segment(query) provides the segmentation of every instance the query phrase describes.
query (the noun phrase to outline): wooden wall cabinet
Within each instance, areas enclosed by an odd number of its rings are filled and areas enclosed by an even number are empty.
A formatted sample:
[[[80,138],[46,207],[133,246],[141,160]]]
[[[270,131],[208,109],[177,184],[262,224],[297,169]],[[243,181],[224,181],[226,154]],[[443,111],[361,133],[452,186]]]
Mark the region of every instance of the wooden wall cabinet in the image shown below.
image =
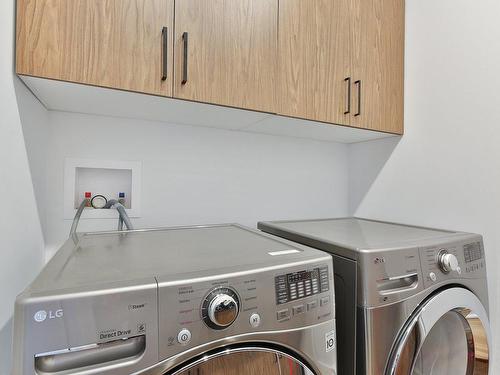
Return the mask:
[[[404,87],[404,33],[405,25],[404,0],[355,0],[357,4],[353,11],[353,41],[354,45],[351,61],[351,68],[354,85],[352,95],[354,114],[351,118],[350,125],[367,129],[388,132],[398,134],[403,134]]]
[[[280,114],[319,121],[399,134],[403,134],[404,24],[404,0],[280,0],[279,29],[280,82],[278,95],[280,104]]]
[[[347,76],[350,68],[349,17],[348,0],[280,0],[279,21],[279,108],[278,113],[288,116],[306,119],[312,119],[329,123],[349,125],[349,116],[345,113],[349,104],[346,96],[347,88],[344,80]]]
[[[106,87],[166,96],[172,96],[173,66],[167,63],[166,79],[162,81],[164,57],[162,36],[167,38],[166,58],[171,62],[173,54],[172,42],[173,38],[174,0],[17,0],[17,21],[16,72],[20,74]],[[166,34],[162,35],[163,27],[167,27]]]
[[[176,0],[175,13],[175,65],[174,97],[191,100],[267,112],[276,112],[277,25],[278,7],[278,0],[212,0],[208,1],[192,0]]]
[[[22,75],[144,93],[268,113],[329,124],[337,124],[395,134],[403,134],[404,0],[130,0],[18,0],[17,21],[16,72]]]

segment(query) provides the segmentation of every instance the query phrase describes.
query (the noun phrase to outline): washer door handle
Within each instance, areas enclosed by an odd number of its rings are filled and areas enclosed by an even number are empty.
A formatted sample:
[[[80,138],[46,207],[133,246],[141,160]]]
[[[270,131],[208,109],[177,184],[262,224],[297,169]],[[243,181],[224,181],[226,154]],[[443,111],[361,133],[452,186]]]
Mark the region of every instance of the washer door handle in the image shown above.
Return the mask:
[[[122,339],[100,344],[87,345],[83,347],[68,349],[50,353],[46,353],[35,356],[35,368],[39,371],[45,373],[56,373],[62,371],[75,370],[87,366],[102,364],[108,362],[142,355],[145,349],[146,340],[144,335],[126,339]]]

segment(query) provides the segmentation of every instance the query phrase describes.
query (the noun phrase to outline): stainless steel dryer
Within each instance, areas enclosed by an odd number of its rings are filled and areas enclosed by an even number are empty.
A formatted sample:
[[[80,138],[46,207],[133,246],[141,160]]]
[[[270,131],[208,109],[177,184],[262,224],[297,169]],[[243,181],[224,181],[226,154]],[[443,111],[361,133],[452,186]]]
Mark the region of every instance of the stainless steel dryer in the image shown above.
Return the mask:
[[[14,322],[14,374],[126,374],[225,375],[336,374],[336,349],[332,258],[323,252],[236,225],[173,228],[157,230],[81,234],[66,243],[58,252],[32,284],[16,299]]]
[[[488,317],[488,300],[483,242],[480,235],[409,226],[354,218],[259,223],[259,228],[269,233],[329,252],[334,262],[337,317],[338,359],[338,375],[366,374],[371,375],[487,375],[491,358],[490,345],[491,341]]]

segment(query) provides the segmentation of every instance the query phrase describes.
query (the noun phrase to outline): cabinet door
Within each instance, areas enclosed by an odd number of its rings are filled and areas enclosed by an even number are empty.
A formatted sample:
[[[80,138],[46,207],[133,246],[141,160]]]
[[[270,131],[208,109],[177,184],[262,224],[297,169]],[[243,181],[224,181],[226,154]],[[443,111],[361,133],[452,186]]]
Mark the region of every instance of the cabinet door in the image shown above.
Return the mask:
[[[268,112],[275,112],[276,92],[277,23],[278,0],[177,0],[175,7],[175,40],[174,97],[191,100],[236,107]]]
[[[351,120],[351,125],[363,128],[401,134],[403,133],[404,63],[404,0],[355,0],[358,4],[356,8],[357,15],[353,19],[354,42],[353,55],[354,70],[353,95],[353,108],[354,114]]]
[[[352,0],[280,0],[279,17],[279,81],[280,114],[295,117],[340,124],[349,125],[350,115],[343,113],[348,111],[348,83],[345,79],[350,76],[350,55],[351,39],[350,4]]]
[[[173,20],[174,0],[18,0],[17,27],[17,51],[16,72],[21,74],[120,89],[167,96],[172,95],[173,29]],[[166,79],[162,80],[165,59],[167,59]],[[167,33],[162,37],[163,27],[167,27]],[[166,49],[163,37],[168,39]]]

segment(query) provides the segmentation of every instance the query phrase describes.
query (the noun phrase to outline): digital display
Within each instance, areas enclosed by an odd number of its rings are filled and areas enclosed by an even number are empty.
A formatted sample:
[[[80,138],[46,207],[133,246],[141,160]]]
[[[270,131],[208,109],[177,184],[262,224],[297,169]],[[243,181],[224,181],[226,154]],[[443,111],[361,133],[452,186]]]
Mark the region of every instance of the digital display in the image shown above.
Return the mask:
[[[285,275],[280,275],[275,277],[276,298],[277,304],[282,304],[314,295],[329,290],[329,284],[328,267],[321,267],[310,270],[305,270],[297,272],[289,273]]]
[[[295,273],[289,274],[287,275],[288,283],[289,285],[293,283],[296,283],[301,281],[310,280],[314,278],[318,279],[318,269],[316,269],[312,271],[303,271]]]
[[[465,262],[468,263],[478,260],[483,258],[482,248],[481,247],[481,243],[479,242],[475,242],[468,244],[464,245],[464,254]]]

